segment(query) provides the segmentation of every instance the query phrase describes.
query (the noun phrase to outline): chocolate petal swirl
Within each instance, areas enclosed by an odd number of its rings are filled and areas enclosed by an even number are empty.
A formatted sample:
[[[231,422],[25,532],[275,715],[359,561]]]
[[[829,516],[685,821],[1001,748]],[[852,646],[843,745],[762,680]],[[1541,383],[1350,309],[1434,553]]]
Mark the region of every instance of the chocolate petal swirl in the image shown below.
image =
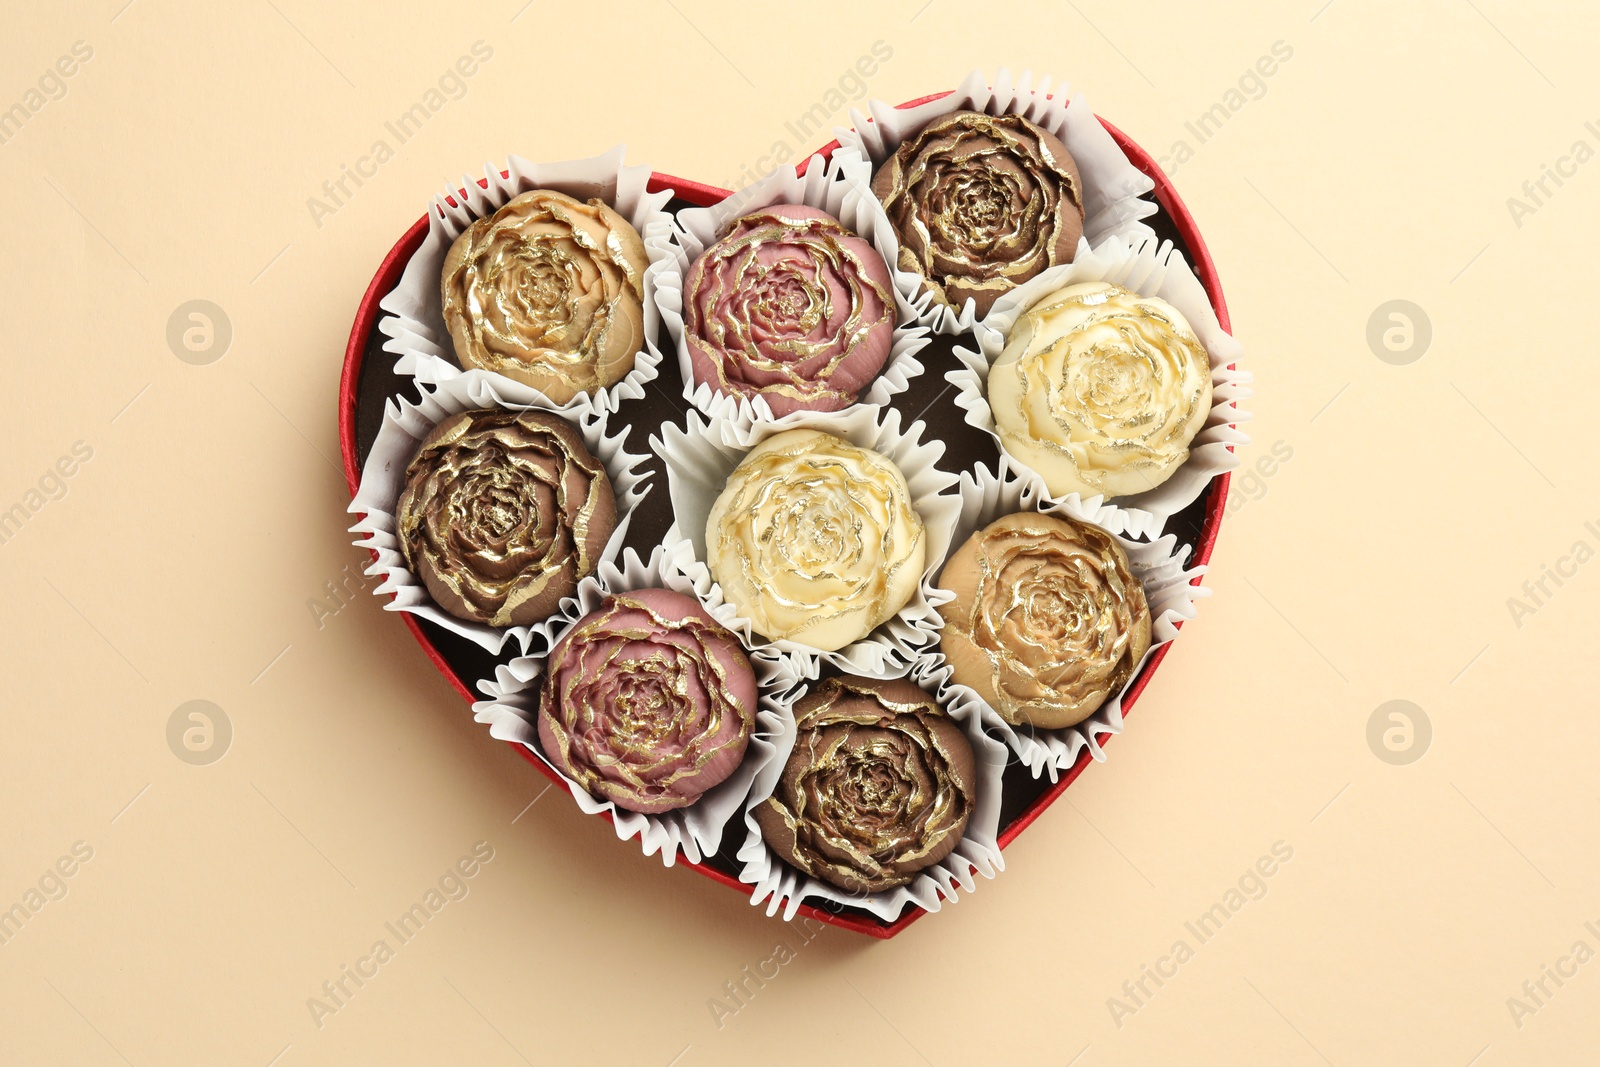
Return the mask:
[[[1043,477],[1052,493],[1117,496],[1145,492],[1167,480],[1189,457],[1189,445],[1210,414],[1212,395],[1209,358],[1184,316],[1159,297],[1144,297],[1107,282],[1073,284],[1039,301],[1020,318],[988,377],[988,397],[1004,448]]]
[[[525,625],[543,619],[593,571],[618,519],[613,490],[605,468],[588,452],[579,433],[567,422],[549,413],[484,410],[458,413],[439,423],[424,440],[406,470],[406,483],[396,509],[400,545],[407,568],[419,576],[438,605],[456,617],[497,626]]]
[[[534,190],[512,199],[492,215],[472,223],[455,241],[446,257],[441,283],[443,314],[462,367],[491,370],[534,387],[559,404],[614,384],[631,371],[643,337],[643,278],[648,259],[638,234],[624,218],[598,198],[583,202],[552,190]]]
[[[936,118],[902,144],[874,175],[873,187],[900,239],[899,269],[922,275],[937,302],[959,310],[970,296],[981,318],[999,297],[1054,265],[1071,262],[1084,225],[1083,191],[1076,163],[1060,139],[1025,118],[1014,115],[991,116],[967,110]]]
[[[850,892],[876,892],[907,884],[920,871],[945,859],[961,840],[976,803],[975,759],[968,737],[918,686],[906,680],[878,681],[848,676],[828,679],[794,706],[797,740],[772,796],[752,809],[764,839],[778,856],[807,874]]]
[[[694,599],[665,589],[645,589],[606,598],[600,608],[581,619],[551,653],[539,711],[539,735],[546,754],[560,770],[594,796],[635,812],[656,813],[688,806],[731,775],[742,759],[754,724],[757,689],[753,671],[736,638],[715,622]]]
[[[695,261],[685,282],[685,337],[695,380],[734,397],[764,396],[777,417],[802,409],[832,411],[854,404],[860,391],[879,373],[891,350],[896,313],[888,268],[872,246],[824,212],[807,206],[781,204],[746,215]]]
[[[926,541],[923,521],[912,506],[905,477],[887,457],[817,430],[798,429],[777,433],[749,452],[730,477],[711,510],[706,528],[707,564],[727,599],[764,638],[794,640],[824,651],[833,651],[861,638],[900,611],[912,597],[925,565]]]
[[[1110,695],[1121,690],[1150,646],[1151,620],[1144,589],[1131,570],[1124,549],[1105,530],[1076,520],[1030,512],[1003,517],[972,536],[949,560],[940,577],[940,586],[957,594],[953,602],[939,608],[945,624],[940,641],[956,682],[974,689],[1008,723],[1051,729],[1072,726],[1091,716]]]

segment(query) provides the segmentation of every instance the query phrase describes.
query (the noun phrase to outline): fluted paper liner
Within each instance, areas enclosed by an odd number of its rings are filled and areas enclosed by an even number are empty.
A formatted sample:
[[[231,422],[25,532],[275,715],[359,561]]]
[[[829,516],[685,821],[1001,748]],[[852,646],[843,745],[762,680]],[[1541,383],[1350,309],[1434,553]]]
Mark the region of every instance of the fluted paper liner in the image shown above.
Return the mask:
[[[576,593],[543,628],[544,650],[540,655],[519,657],[496,667],[494,678],[477,683],[486,698],[473,704],[475,720],[489,725],[492,737],[522,744],[559,777],[585,814],[610,816],[619,840],[638,838],[646,856],[659,854],[665,866],[673,866],[680,853],[692,864],[718,852],[724,830],[745,807],[753,779],[772,760],[782,717],[777,693],[788,687],[778,659],[750,656],[759,693],[754,725],[744,757],[731,775],[688,807],[651,815],[630,811],[594,797],[566,775],[546,756],[539,737],[535,699],[543,680],[548,652],[586,615],[599,609],[606,596],[647,588],[666,588],[693,598],[695,593],[687,578],[664,566],[665,552],[659,545],[645,562],[631,548],[624,551],[618,563],[602,563],[596,574],[581,581]]]
[[[1161,297],[1186,317],[1205,350],[1210,361],[1213,405],[1206,421],[1191,442],[1189,458],[1164,482],[1145,493],[1111,498],[1122,509],[1147,513],[1156,534],[1163,530],[1170,517],[1198,499],[1215,477],[1239,466],[1237,449],[1250,441],[1237,425],[1250,417],[1239,403],[1252,395],[1248,385],[1253,376],[1238,368],[1244,349],[1221,326],[1204,289],[1179,250],[1151,236],[1131,246],[1114,237],[1072,263],[1051,269],[998,300],[985,322],[975,327],[976,350],[960,344],[954,350],[962,365],[945,376],[957,389],[955,401],[965,412],[965,421],[1000,440],[987,395],[988,371],[1003,350],[1010,331],[1022,314],[1039,300],[1067,286],[1085,282],[1109,281],[1141,295]]]
[[[926,579],[947,552],[960,504],[952,491],[957,477],[934,466],[945,450],[942,442],[923,440],[924,424],[918,421],[902,432],[899,412],[873,405],[857,405],[836,413],[796,412],[775,421],[748,425],[718,418],[705,422],[694,412],[688,413],[686,429],[668,423],[651,443],[665,463],[675,522],[666,536],[667,564],[690,579],[702,604],[725,626],[739,635],[748,649],[785,657],[795,678],[816,678],[824,662],[843,671],[874,677],[904,676],[920,650],[932,643],[942,591],[934,590]],[[725,597],[706,564],[706,524],[711,509],[731,473],[751,448],[777,433],[796,428],[818,429],[884,455],[899,468],[909,486],[911,503],[925,525],[927,565],[912,598],[899,613],[860,640],[835,651],[825,652],[797,641],[762,637]]]
[[[1087,503],[1076,497],[1051,503],[1038,476],[1003,457],[998,474],[983,468],[960,476],[961,510],[950,555],[960,548],[971,535],[1004,516],[1024,512],[1038,512],[1077,519],[1100,527],[1112,535],[1128,556],[1131,570],[1144,588],[1151,616],[1151,645],[1126,683],[1131,686],[1157,649],[1176,638],[1181,623],[1196,616],[1198,599],[1210,595],[1210,590],[1193,583],[1207,571],[1204,565],[1188,567],[1191,549],[1169,534],[1150,541],[1135,540],[1118,530],[1126,526],[1118,508],[1094,498]],[[942,650],[931,649],[920,667],[951,711],[970,711],[980,717],[983,727],[1002,739],[1036,778],[1047,771],[1052,782],[1075,762],[1081,749],[1087,748],[1095,761],[1105,760],[1100,738],[1122,732],[1121,692],[1111,695],[1092,716],[1076,726],[1051,730],[1009,724],[972,688],[955,683]],[[941,589],[945,603],[954,599],[953,594]]]
[[[374,551],[378,559],[364,573],[384,579],[372,590],[375,596],[391,597],[384,610],[411,612],[473,641],[491,653],[499,653],[510,639],[525,653],[538,626],[495,627],[458,618],[437,606],[422,581],[405,566],[398,537],[395,510],[404,487],[406,469],[426,435],[441,421],[459,412],[478,409],[547,410],[543,405],[508,402],[501,397],[499,387],[505,378],[475,369],[449,379],[419,387],[421,402],[392,397],[386,401],[384,420],[365,463],[360,484],[347,512],[363,516],[349,531],[360,535],[354,545]],[[649,490],[649,469],[643,465],[645,456],[625,451],[626,426],[607,436],[607,415],[592,413],[568,419],[611,479],[618,516],[616,527],[601,556],[602,561],[614,560],[621,550],[634,509]]]
[[[732,397],[694,379],[685,328],[683,287],[693,262],[745,214],[777,204],[800,204],[828,212],[852,232],[866,239],[892,269],[895,250],[882,244],[884,234],[892,235],[880,204],[869,191],[870,169],[858,158],[836,157],[826,163],[819,157],[811,157],[804,176],[797,176],[793,166],[784,166],[711,207],[682,210],[677,216],[678,226],[669,233],[657,232],[655,247],[647,246],[651,261],[647,274],[660,316],[676,346],[684,397],[704,414],[748,427],[775,418],[765,397]],[[915,356],[928,342],[927,329],[917,324],[915,313],[894,285],[897,320],[891,350],[879,375],[859,394],[858,403],[885,404],[925,368]]]
[[[844,890],[807,875],[777,858],[763,839],[752,808],[773,794],[797,738],[793,707],[816,683],[793,688],[780,702],[780,731],[773,737],[773,757],[756,775],[745,810],[746,838],[736,857],[744,864],[740,881],[753,886],[751,905],[766,904],[767,914],[792,920],[802,903],[826,901],[862,908],[890,923],[898,919],[909,903],[936,913],[945,901],[958,902],[960,891],[975,892],[978,873],[991,880],[1005,866],[998,840],[1003,772],[1008,760],[1004,746],[986,731],[975,706],[952,706],[937,695],[938,679],[928,672],[929,660],[908,676],[962,727],[973,747],[977,796],[975,806],[961,841],[944,860],[921,871],[908,885],[874,893],[857,893]]]
[[[957,111],[978,111],[994,116],[1018,114],[1052,133],[1066,145],[1078,167],[1083,187],[1085,218],[1077,256],[1114,236],[1131,242],[1154,233],[1142,220],[1158,211],[1157,205],[1143,198],[1156,187],[1152,179],[1134,166],[1097,118],[1081,94],[1074,94],[1066,82],[1055,83],[1047,76],[1035,84],[1029,71],[1014,81],[1008,69],[1000,69],[991,88],[981,71],[973,70],[952,94],[912,108],[899,109],[876,99],[866,103],[872,121],[855,108],[849,113],[855,129],[835,128],[841,146],[835,153],[867,160],[873,171],[905,141],[933,119]],[[879,211],[885,233],[878,247],[888,249],[887,259],[897,289],[915,310],[918,321],[945,335],[970,331],[978,320],[971,301],[958,310],[936,303],[920,274],[898,269],[899,242],[887,218]]]
[[[581,200],[600,198],[631,223],[650,255],[651,238],[672,229],[672,215],[664,209],[672,193],[645,191],[652,171],[648,166],[623,166],[624,147],[618,146],[594,158],[552,163],[535,163],[511,155],[504,169],[492,163],[485,164],[486,189],[469,176],[433,198],[428,207],[429,233],[409,261],[396,288],[379,302],[385,313],[377,326],[387,338],[383,350],[396,355],[395,371],[428,383],[447,381],[467,372],[455,361],[454,344],[442,315],[441,272],[451,245],[472,222],[489,215],[520,194],[536,189],[551,189]],[[634,368],[618,382],[594,394],[581,393],[560,405],[535,388],[490,371],[476,371],[491,376],[495,396],[508,405],[543,408],[571,417],[616,410],[621,401],[642,397],[646,383],[657,377],[662,356],[654,344],[659,323],[653,297],[653,283],[647,270],[643,283],[643,332]]]

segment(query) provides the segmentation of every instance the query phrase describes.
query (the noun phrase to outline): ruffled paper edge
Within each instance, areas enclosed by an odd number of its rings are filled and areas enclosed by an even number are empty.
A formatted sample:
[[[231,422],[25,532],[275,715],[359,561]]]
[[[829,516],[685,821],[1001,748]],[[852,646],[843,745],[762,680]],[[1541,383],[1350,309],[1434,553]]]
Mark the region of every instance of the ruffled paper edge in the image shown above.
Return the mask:
[[[395,371],[424,383],[441,383],[471,372],[454,363],[454,346],[442,316],[440,281],[444,260],[455,239],[473,222],[491,213],[516,196],[535,189],[552,189],[584,200],[599,197],[630,221],[651,256],[652,239],[674,227],[673,216],[665,208],[673,193],[647,191],[651,167],[623,165],[624,145],[592,158],[536,164],[513,154],[503,168],[491,162],[484,165],[485,187],[468,175],[433,198],[428,207],[429,232],[407,265],[396,287],[380,300],[379,330],[388,338],[382,348],[396,356]],[[643,301],[644,337],[633,368],[620,381],[593,394],[580,393],[565,403],[556,403],[538,389],[491,371],[475,371],[491,377],[496,395],[506,403],[547,410],[572,418],[615,411],[623,401],[643,397],[646,384],[658,377],[662,354],[654,343],[659,325],[649,267],[645,271]]]
[[[1162,484],[1144,493],[1111,499],[1123,510],[1144,513],[1154,534],[1164,530],[1169,518],[1198,499],[1216,477],[1239,467],[1239,449],[1251,440],[1237,426],[1251,417],[1240,403],[1251,396],[1252,375],[1240,368],[1244,348],[1222,328],[1207,294],[1182,253],[1171,242],[1149,237],[1131,246],[1114,237],[1079,259],[1046,272],[997,301],[987,320],[974,331],[977,351],[959,344],[953,350],[961,365],[947,373],[946,378],[956,389],[955,403],[964,411],[966,423],[988,433],[1004,453],[987,395],[987,374],[1019,317],[1038,301],[1070,284],[1106,280],[1143,295],[1163,298],[1185,316],[1206,351],[1211,368],[1212,407],[1203,426],[1191,442],[1189,458]]]
[[[706,417],[724,420],[748,429],[757,423],[775,421],[767,399],[732,396],[714,389],[710,383],[695,383],[685,328],[683,287],[693,262],[720,237],[730,223],[748,213],[776,204],[801,204],[827,212],[852,232],[868,240],[889,267],[893,265],[879,239],[889,231],[880,205],[866,184],[871,172],[861,160],[835,156],[829,161],[813,155],[800,176],[792,166],[784,166],[712,206],[682,210],[673,229],[657,234],[648,275],[657,304],[656,311],[675,344],[685,399]],[[886,404],[925,369],[916,354],[929,343],[928,329],[917,321],[916,314],[894,285],[896,322],[891,350],[881,371],[858,398],[858,403]]]
[[[458,618],[437,606],[421,580],[404,565],[394,512],[404,487],[405,471],[427,433],[447,417],[462,411],[485,409],[550,411],[538,405],[512,403],[501,398],[495,375],[473,370],[448,380],[419,386],[420,401],[394,396],[386,400],[383,422],[363,467],[361,481],[347,511],[362,517],[348,531],[360,535],[353,544],[377,555],[365,573],[383,580],[371,590],[375,596],[389,597],[384,610],[410,612],[474,642],[488,652],[498,654],[512,639],[525,654],[534,635],[549,623],[498,628]],[[618,515],[617,524],[601,555],[601,562],[614,560],[621,551],[634,510],[651,489],[646,456],[625,450],[628,426],[608,436],[608,414],[591,412],[577,417],[561,416],[578,430],[591,453],[602,463],[612,484]]]
[[[975,708],[952,708],[936,691],[938,682],[925,670],[931,663],[924,657],[908,676],[962,727],[973,747],[977,801],[961,841],[945,860],[921,871],[908,885],[875,893],[852,893],[811,877],[777,858],[764,840],[753,813],[756,806],[772,794],[791,753],[797,736],[793,705],[813,689],[813,682],[804,682],[793,687],[780,699],[781,731],[775,736],[773,757],[755,778],[745,809],[746,838],[736,857],[744,864],[739,880],[752,887],[751,906],[766,905],[766,914],[792,921],[802,904],[827,902],[864,909],[887,922],[896,921],[910,904],[937,913],[945,902],[956,903],[962,890],[970,894],[978,888],[977,874],[992,880],[1005,866],[998,839],[1004,769],[1008,762],[1005,747],[987,732]]]
[[[1132,164],[1080,94],[1074,94],[1067,82],[1044,77],[1036,85],[1029,70],[1014,80],[1008,68],[1000,68],[991,87],[981,70],[972,70],[952,94],[905,110],[875,99],[867,102],[870,120],[857,109],[849,111],[854,128],[834,128],[840,144],[834,157],[842,153],[867,162],[869,195],[871,173],[907,138],[933,119],[963,109],[996,115],[1019,114],[1060,138],[1072,154],[1084,186],[1085,220],[1075,259],[1113,236],[1130,241],[1155,234],[1142,220],[1158,212],[1158,205],[1143,198],[1155,189],[1154,181]],[[936,302],[922,275],[898,269],[899,241],[886,215],[882,215],[883,236],[875,243],[891,252],[886,257],[897,290],[914,310],[918,322],[941,334],[965,333],[994,315],[978,319],[971,299],[959,311]]]
[[[645,562],[631,548],[624,551],[618,563],[602,563],[596,574],[583,580],[544,632],[548,644],[539,654],[520,656],[496,668],[494,678],[478,681],[477,688],[487,698],[472,704],[475,721],[489,725],[491,736],[522,745],[557,776],[585,814],[609,816],[619,840],[638,838],[645,856],[659,855],[667,868],[673,866],[680,854],[692,864],[718,852],[724,832],[743,809],[756,774],[769,763],[775,751],[773,739],[782,727],[778,693],[793,683],[785,678],[780,660],[748,656],[756,677],[758,698],[755,721],[743,759],[730,776],[687,807],[657,814],[636,813],[592,796],[557,767],[545,754],[538,733],[536,712],[528,699],[541,683],[549,652],[583,617],[598,609],[607,596],[647,588],[666,588],[693,598],[695,594],[687,579],[665,567],[665,550],[658,545]]]
[[[1085,747],[1097,762],[1106,759],[1100,738],[1123,732],[1122,700],[1157,650],[1176,638],[1183,623],[1197,616],[1197,601],[1212,592],[1198,583],[1208,568],[1187,565],[1193,550],[1170,533],[1149,541],[1134,539],[1117,530],[1126,525],[1118,507],[1095,498],[1086,502],[1077,497],[1051,502],[1039,476],[1004,457],[998,473],[984,469],[962,474],[959,489],[962,507],[951,555],[977,531],[1004,516],[1033,511],[1076,519],[1106,530],[1126,552],[1132,571],[1144,589],[1151,616],[1151,645],[1122,690],[1108,698],[1092,716],[1075,726],[1047,731],[1007,723],[975,690],[955,682],[941,643],[926,654],[925,674],[937,687],[939,699],[953,708],[975,709],[985,728],[1000,737],[1035,779],[1046,772],[1052,782],[1075,762]],[[941,589],[948,604],[955,595]]]
[[[664,463],[674,519],[665,539],[669,565],[690,580],[702,604],[753,652],[773,653],[787,660],[794,678],[817,678],[823,663],[849,673],[895,678],[907,673],[919,652],[933,642],[942,594],[927,581],[948,549],[960,503],[953,491],[959,477],[935,466],[946,449],[941,441],[923,441],[924,423],[918,421],[902,431],[900,413],[885,407],[859,404],[838,412],[795,412],[780,419],[748,426],[691,412],[683,427],[667,423],[650,443]],[[908,604],[864,638],[838,650],[825,652],[792,640],[773,640],[754,634],[752,623],[728,603],[705,562],[705,525],[710,509],[736,465],[750,449],[774,434],[799,427],[820,430],[885,455],[899,468],[911,492],[912,505],[923,521],[927,538],[925,570]]]

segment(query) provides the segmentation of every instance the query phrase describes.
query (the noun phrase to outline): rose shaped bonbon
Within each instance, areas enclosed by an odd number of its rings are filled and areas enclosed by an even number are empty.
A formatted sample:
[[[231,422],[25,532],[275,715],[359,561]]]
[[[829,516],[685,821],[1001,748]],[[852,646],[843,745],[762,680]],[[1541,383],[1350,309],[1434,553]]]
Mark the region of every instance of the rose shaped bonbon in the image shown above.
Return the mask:
[[[722,393],[742,398],[764,397],[776,417],[801,409],[829,411],[849,406],[882,368],[892,348],[896,311],[888,268],[873,247],[820,209],[780,203],[744,216],[694,261],[685,283],[685,340],[695,381]]]
[[[960,111],[936,118],[900,145],[875,173],[872,185],[900,240],[899,269],[921,275],[937,302],[959,311],[970,297],[981,319],[999,297],[1053,266],[1072,261],[1084,224],[1083,192],[1076,163],[1061,140],[1022,116]]]
[[[826,680],[794,706],[796,741],[772,795],[751,809],[765,842],[781,858],[807,874],[850,892],[877,892],[909,883],[920,870],[944,860],[961,840],[976,803],[975,757],[966,734],[917,685],[905,680],[884,681],[845,676]]]
[[[736,638],[723,628],[692,598],[664,589],[643,589],[608,597],[560,640],[549,657],[538,717],[539,739],[550,762],[592,795],[631,811],[652,814],[688,806],[730,776],[743,758],[754,723],[757,691],[754,673]]]
[[[939,610],[944,621],[940,644],[956,682],[974,690],[1008,723],[1051,729],[1075,725],[1092,715],[1111,694],[1121,691],[1150,646],[1151,622],[1145,591],[1131,571],[1126,553],[1111,535],[1093,525],[1065,517],[1029,512],[1003,517],[973,535],[949,558],[938,584],[956,596]]]
[[[455,241],[446,257],[441,282],[443,315],[462,367],[491,370],[538,389],[553,401],[564,404],[580,393],[591,393],[616,383],[631,370],[643,341],[643,278],[648,259],[639,235],[625,219],[601,200],[580,201],[553,190],[534,190],[515,197],[490,216],[473,222]]]
[[[817,430],[796,429],[776,433],[747,453],[712,506],[706,527],[707,565],[727,601],[765,638],[790,640],[831,652],[863,637],[900,611],[912,597],[926,562],[926,530],[912,504],[904,475],[886,456]]]
[[[1164,482],[1188,459],[1190,442],[1205,423],[1213,403],[1208,355],[1183,315],[1161,298],[1142,296],[1106,282],[1071,285],[1040,300],[1020,317],[991,369],[986,390],[1001,442],[1008,453],[1037,472],[1056,496],[1072,492],[1113,497],[1144,492]]]
[[[546,618],[595,568],[617,522],[615,496],[606,471],[570,424],[549,413],[484,410],[456,413],[438,424],[425,438],[407,468],[405,485],[396,508],[397,533],[406,567],[418,575],[439,607],[458,617],[495,626],[525,625]]]

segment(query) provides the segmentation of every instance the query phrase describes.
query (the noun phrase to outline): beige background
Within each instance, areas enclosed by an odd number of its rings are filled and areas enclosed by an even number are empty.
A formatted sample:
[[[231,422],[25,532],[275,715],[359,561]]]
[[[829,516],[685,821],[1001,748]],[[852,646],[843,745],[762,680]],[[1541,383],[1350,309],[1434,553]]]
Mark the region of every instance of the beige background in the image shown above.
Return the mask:
[[[0,1061],[20,1064],[733,1063],[850,1055],[877,1064],[1537,1064],[1593,1062],[1600,961],[1533,1001],[1521,988],[1600,930],[1593,610],[1600,566],[1582,567],[1518,625],[1506,601],[1582,541],[1600,548],[1594,432],[1593,234],[1600,164],[1586,164],[1519,221],[1506,203],[1581,140],[1600,148],[1592,8],[1495,0],[1235,0],[1209,5],[834,3],[805,10],[711,0],[655,0],[609,9],[544,0],[350,6],[271,0],[226,5],[86,0],[10,7],[0,45],[0,107],[16,103],[79,40],[94,54],[1,150],[8,422],[0,465],[0,509],[19,502],[81,440],[94,454],[0,551],[0,593],[6,603],[0,909],[22,900],[76,843],[93,855],[0,951]],[[1239,497],[1216,548],[1207,600],[1110,751],[1011,849],[1003,876],[887,945],[829,928],[809,940],[690,871],[665,870],[552,792],[527,764],[478,726],[393,617],[365,593],[319,625],[310,603],[354,566],[337,458],[336,384],[351,315],[379,259],[443,182],[510,152],[561,160],[627,141],[633,162],[724,183],[791,138],[784,125],[820,103],[877,40],[893,51],[866,89],[894,102],[952,86],[973,66],[1056,72],[1153,153],[1191,142],[1174,179],[1208,237],[1258,387],[1250,464],[1280,442],[1293,456]],[[307,1004],[478,841],[494,850],[469,887],[320,1027]],[[336,212],[316,220],[306,205],[480,39],[494,56]],[[1368,317],[1393,298],[1417,303],[1432,323],[1432,345],[1409,366],[1381,362],[1367,342]],[[180,362],[164,336],[175,307],[214,300],[233,324],[232,346],[210,366]],[[221,761],[194,767],[168,749],[168,717],[193,698],[224,708],[234,735]],[[1394,766],[1368,746],[1368,718],[1394,698],[1415,702],[1432,726],[1424,758]],[[1206,144],[1185,130],[1280,40],[1294,53]],[[1185,930],[1279,842],[1294,854],[1205,945]],[[708,1002],[784,939],[795,957],[719,1028]],[[1182,938],[1195,954],[1140,1003],[1122,991]]]

